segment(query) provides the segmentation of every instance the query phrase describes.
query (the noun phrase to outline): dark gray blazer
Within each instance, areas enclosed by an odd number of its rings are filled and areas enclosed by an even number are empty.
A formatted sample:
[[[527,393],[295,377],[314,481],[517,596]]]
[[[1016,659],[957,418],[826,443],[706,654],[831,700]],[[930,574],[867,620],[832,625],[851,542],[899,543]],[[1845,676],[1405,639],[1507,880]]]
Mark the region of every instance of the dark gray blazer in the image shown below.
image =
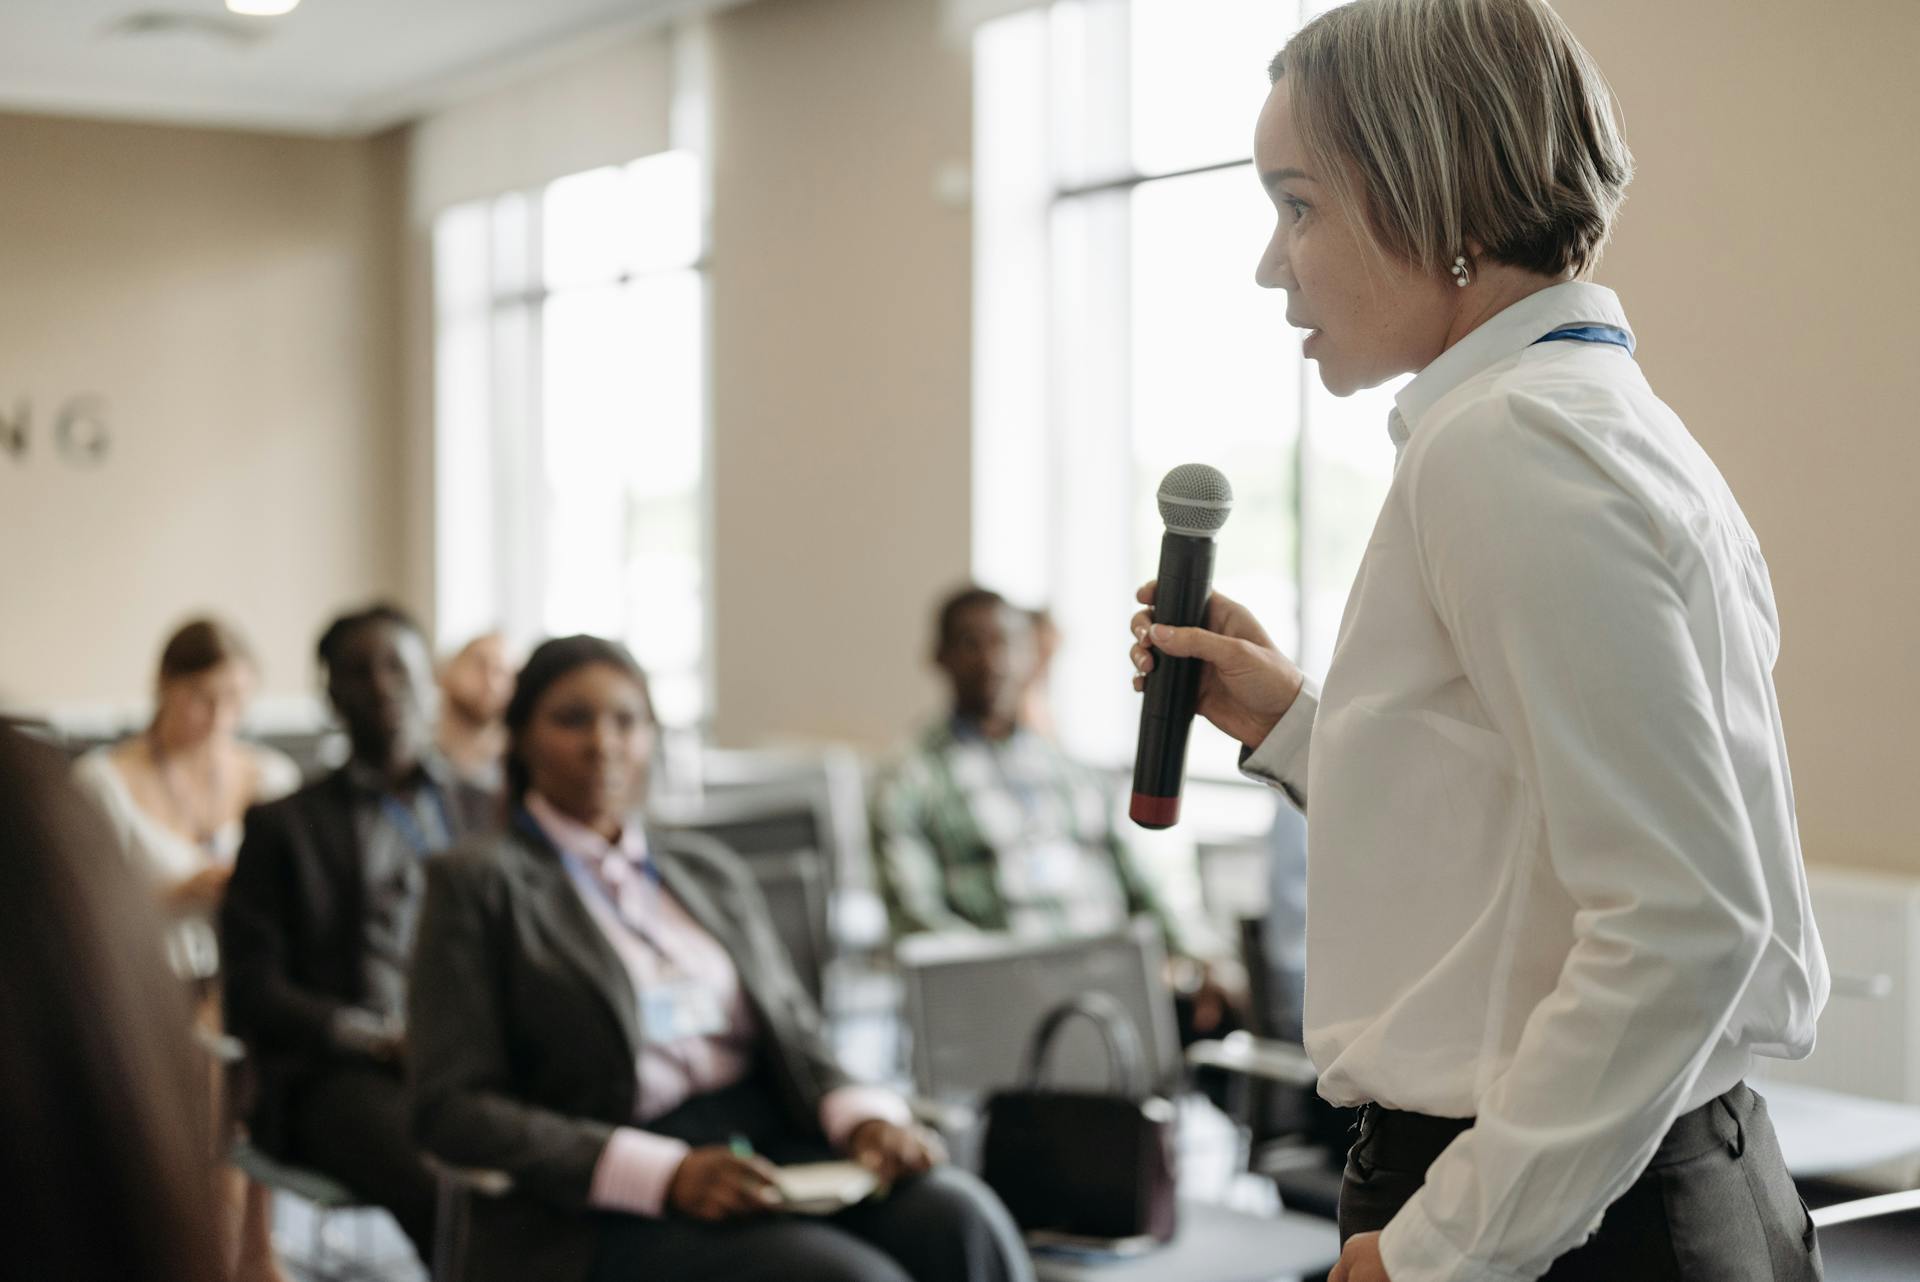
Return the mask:
[[[503,1170],[514,1179],[514,1192],[503,1198],[475,1198],[467,1257],[470,1282],[584,1279],[593,1261],[598,1229],[586,1203],[596,1162],[615,1128],[632,1123],[637,1093],[636,1062],[641,1036],[635,995],[625,969],[584,905],[557,854],[540,840],[513,829],[468,844],[431,862],[410,983],[410,1064],[416,1140],[431,1154],[455,1166]],[[820,1099],[849,1080],[832,1058],[817,1011],[795,972],[748,871],[726,847],[693,834],[649,834],[650,848],[666,887],[731,956],[762,1031],[760,1066],[802,1128],[817,1129]]]

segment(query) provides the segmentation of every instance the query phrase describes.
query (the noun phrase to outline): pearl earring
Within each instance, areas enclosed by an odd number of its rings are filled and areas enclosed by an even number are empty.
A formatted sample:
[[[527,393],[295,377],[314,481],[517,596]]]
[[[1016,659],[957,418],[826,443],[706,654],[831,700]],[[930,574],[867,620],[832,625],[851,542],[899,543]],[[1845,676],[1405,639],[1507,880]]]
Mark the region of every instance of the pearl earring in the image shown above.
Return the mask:
[[[1457,287],[1465,288],[1470,283],[1470,274],[1467,262],[1464,256],[1456,256],[1454,263],[1450,271]]]

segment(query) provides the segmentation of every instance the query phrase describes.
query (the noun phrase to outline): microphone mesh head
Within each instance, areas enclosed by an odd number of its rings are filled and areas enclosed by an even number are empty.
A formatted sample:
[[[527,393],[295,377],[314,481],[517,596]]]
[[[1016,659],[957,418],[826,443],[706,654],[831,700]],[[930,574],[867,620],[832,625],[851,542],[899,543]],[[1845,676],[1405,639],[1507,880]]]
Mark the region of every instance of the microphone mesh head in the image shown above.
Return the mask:
[[[1224,525],[1230,513],[1233,497],[1230,484],[1219,470],[1205,464],[1184,464],[1170,471],[1162,481],[1156,496],[1159,511],[1169,530],[1178,533],[1210,538]]]

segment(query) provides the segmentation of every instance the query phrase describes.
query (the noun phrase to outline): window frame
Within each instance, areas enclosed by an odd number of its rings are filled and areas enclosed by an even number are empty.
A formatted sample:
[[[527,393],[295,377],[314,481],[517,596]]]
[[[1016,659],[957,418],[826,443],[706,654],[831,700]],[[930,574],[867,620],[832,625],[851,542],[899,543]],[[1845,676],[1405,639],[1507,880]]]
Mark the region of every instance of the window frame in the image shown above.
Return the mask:
[[[486,630],[499,629],[521,648],[544,638],[552,577],[552,483],[547,466],[545,326],[548,306],[556,299],[593,290],[622,290],[649,280],[690,274],[697,290],[698,477],[696,498],[701,642],[692,674],[697,681],[697,707],[686,725],[667,717],[669,728],[694,728],[712,721],[716,695],[712,643],[715,613],[714,554],[710,169],[698,148],[678,147],[550,179],[538,185],[452,205],[433,219],[434,432],[435,640],[444,649]],[[621,170],[674,154],[689,155],[696,166],[697,242],[693,255],[560,284],[549,283],[544,258],[546,197],[554,186],[606,168]],[[491,488],[482,505],[490,525],[484,553],[463,556],[460,544],[474,529],[453,530],[441,519],[454,478],[449,467],[450,437],[473,431],[450,424],[444,385],[448,332],[459,325],[478,325],[485,351],[484,440],[459,443],[484,448]],[[485,291],[449,303],[442,278],[442,229],[457,218],[480,218],[484,224]],[[479,611],[455,598],[485,580],[488,606]]]

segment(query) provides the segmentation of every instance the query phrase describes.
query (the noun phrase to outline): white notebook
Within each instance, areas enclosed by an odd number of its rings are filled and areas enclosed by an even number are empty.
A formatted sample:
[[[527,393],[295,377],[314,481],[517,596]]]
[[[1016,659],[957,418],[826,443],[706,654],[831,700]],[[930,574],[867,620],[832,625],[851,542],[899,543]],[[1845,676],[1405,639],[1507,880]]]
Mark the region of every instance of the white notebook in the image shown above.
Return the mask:
[[[776,1183],[782,1198],[780,1209],[793,1213],[815,1215],[831,1214],[863,1201],[877,1190],[879,1181],[873,1172],[858,1163],[847,1161],[832,1161],[780,1167],[778,1171]]]

